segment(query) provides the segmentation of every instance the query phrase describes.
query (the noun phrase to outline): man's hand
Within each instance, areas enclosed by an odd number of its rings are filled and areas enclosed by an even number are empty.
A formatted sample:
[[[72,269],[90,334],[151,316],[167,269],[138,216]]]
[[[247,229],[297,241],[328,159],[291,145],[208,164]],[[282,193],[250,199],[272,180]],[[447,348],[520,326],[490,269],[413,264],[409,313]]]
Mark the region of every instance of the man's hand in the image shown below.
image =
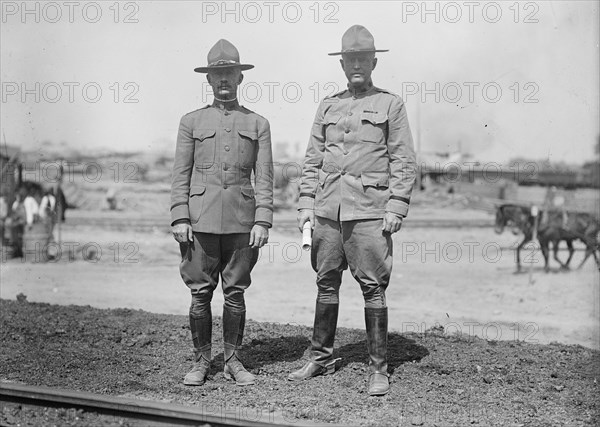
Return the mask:
[[[403,221],[402,217],[390,212],[386,212],[383,219],[383,223],[382,230],[391,234],[392,234],[400,230]]]
[[[264,246],[268,241],[269,232],[267,228],[259,224],[255,224],[252,229],[250,233],[250,238],[249,245],[253,248],[260,248]]]
[[[172,230],[173,236],[177,242],[181,243],[185,243],[188,241],[193,241],[193,233],[191,224],[187,223],[180,223],[172,226]]]
[[[303,227],[305,223],[305,222],[310,221],[311,225],[311,228],[314,229],[315,225],[315,217],[314,210],[312,209],[301,209],[298,214],[297,219],[298,223],[298,227],[301,233],[303,231]]]

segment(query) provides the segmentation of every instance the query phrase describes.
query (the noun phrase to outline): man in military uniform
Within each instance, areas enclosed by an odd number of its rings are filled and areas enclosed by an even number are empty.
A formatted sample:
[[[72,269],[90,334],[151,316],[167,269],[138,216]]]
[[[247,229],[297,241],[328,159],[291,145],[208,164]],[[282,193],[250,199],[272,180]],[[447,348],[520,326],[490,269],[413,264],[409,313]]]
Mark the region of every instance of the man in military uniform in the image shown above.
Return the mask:
[[[270,126],[266,119],[238,104],[237,89],[243,78],[241,71],[252,69],[253,65],[241,64],[237,49],[228,41],[220,39],[208,53],[208,66],[195,68],[196,72],[207,73],[207,79],[213,90],[214,100],[212,104],[183,116],[179,128],[172,177],[171,200],[171,224],[174,237],[180,243],[181,255],[180,273],[192,296],[189,318],[195,352],[194,368],[183,378],[186,385],[203,385],[210,367],[212,326],[211,300],[220,276],[225,300],[223,310],[224,376],[240,385],[253,385],[255,377],[242,366],[239,355],[245,324],[245,309],[244,292],[251,283],[251,272],[258,258],[258,251],[267,241],[273,215],[273,177]],[[253,172],[255,187],[250,181]]]
[[[348,81],[347,89],[323,100],[317,110],[303,166],[299,204],[298,225],[301,229],[308,220],[313,227],[312,266],[316,273],[318,290],[311,350],[311,361],[288,376],[289,380],[300,380],[335,372],[335,361],[332,357],[338,313],[338,296],[343,271],[350,266],[350,272],[360,285],[365,301],[365,317],[369,363],[368,391],[369,395],[385,395],[389,390],[387,367],[387,336],[388,318],[385,293],[391,275],[392,263],[392,234],[398,231],[407,212],[416,174],[415,156],[405,105],[399,96],[373,85],[371,74],[377,63],[376,52],[387,52],[375,49],[373,35],[365,28],[355,24],[342,37],[342,51],[329,54],[342,56],[340,62]]]

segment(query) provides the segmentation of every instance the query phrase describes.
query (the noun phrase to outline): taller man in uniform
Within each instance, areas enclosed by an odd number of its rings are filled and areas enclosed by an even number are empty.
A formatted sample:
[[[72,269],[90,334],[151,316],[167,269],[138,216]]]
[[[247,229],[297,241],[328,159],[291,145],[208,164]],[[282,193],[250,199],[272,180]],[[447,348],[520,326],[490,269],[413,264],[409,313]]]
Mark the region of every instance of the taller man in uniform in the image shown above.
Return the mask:
[[[310,361],[305,366],[289,375],[289,380],[299,380],[335,372],[335,361],[332,357],[338,313],[338,296],[343,272],[347,267],[360,285],[365,301],[365,317],[369,363],[368,391],[369,395],[385,395],[389,390],[387,363],[387,339],[388,317],[385,292],[390,279],[392,266],[392,234],[399,230],[408,212],[410,197],[416,175],[415,155],[404,102],[399,96],[373,85],[371,74],[377,64],[376,52],[387,52],[375,48],[373,36],[364,26],[354,25],[343,34],[341,51],[329,55],[342,55],[340,62],[348,81],[347,89],[323,100],[317,110],[303,166],[299,204],[298,225],[301,229],[307,220],[314,227],[311,259],[318,287]]]
[[[258,258],[258,250],[267,242],[273,216],[273,176],[270,126],[266,119],[238,104],[237,89],[243,78],[242,71],[252,69],[253,65],[241,64],[238,51],[229,41],[221,39],[208,53],[208,66],[195,68],[196,72],[207,73],[207,79],[213,90],[214,100],[212,104],[183,116],[179,128],[172,177],[171,200],[171,224],[174,237],[180,244],[182,259],[180,266],[181,277],[191,291],[192,299],[189,314],[190,325],[195,353],[194,367],[184,378],[185,385],[203,385],[210,367],[212,326],[211,300],[220,276],[224,295],[223,326],[225,377],[234,379],[238,385],[254,384],[254,376],[245,369],[240,360],[238,351],[242,343],[245,321],[245,307],[244,292],[251,283],[251,272]],[[250,179],[253,173],[255,183],[254,188]]]

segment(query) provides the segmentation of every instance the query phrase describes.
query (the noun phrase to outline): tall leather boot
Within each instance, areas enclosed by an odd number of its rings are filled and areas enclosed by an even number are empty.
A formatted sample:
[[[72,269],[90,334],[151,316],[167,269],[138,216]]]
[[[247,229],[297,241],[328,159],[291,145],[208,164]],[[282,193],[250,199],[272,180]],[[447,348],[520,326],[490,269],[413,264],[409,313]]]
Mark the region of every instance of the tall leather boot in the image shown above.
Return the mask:
[[[311,342],[311,346],[312,360],[298,370],[293,372],[288,375],[288,380],[294,381],[306,379],[320,375],[326,375],[334,373],[335,369],[335,362],[340,359],[332,359],[339,306],[338,304],[324,304],[317,301],[315,312],[313,335]]]
[[[242,345],[243,336],[245,325],[245,311],[237,312],[230,309],[225,306],[223,308],[223,326],[224,348],[224,357],[225,361],[224,372],[225,379],[234,379],[237,385],[242,386],[254,384],[255,377],[244,368],[239,356],[239,350]]]
[[[189,318],[195,352],[195,361],[192,370],[185,375],[184,379],[184,385],[199,386],[204,384],[210,368],[211,360],[212,321],[212,315],[209,307],[208,314],[202,317],[195,317],[191,315]]]
[[[367,338],[367,346],[370,360],[369,361],[368,394],[372,396],[386,395],[389,391],[389,375],[387,371],[387,343],[388,321],[388,310],[386,306],[382,308],[365,308],[365,319]]]

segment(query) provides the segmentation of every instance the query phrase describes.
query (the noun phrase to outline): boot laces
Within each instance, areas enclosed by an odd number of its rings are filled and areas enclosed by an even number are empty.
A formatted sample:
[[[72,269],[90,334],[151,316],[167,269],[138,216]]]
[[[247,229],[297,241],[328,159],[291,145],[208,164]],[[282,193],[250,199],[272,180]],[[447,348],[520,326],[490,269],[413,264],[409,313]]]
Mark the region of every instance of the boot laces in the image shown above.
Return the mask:
[[[230,370],[233,374],[236,374],[240,372],[247,372],[245,368],[239,359],[235,356],[233,356],[227,363],[228,366]]]

